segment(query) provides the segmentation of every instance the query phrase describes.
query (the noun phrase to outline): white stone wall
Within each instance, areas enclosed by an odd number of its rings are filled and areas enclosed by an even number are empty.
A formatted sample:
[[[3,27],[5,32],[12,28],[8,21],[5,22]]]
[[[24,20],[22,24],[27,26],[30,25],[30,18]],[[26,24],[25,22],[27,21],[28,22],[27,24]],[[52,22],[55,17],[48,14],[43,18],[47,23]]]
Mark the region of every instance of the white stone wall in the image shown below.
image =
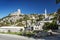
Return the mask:
[[[24,27],[0,27],[0,32],[8,32],[9,29],[11,32],[20,32],[21,28],[24,32]]]

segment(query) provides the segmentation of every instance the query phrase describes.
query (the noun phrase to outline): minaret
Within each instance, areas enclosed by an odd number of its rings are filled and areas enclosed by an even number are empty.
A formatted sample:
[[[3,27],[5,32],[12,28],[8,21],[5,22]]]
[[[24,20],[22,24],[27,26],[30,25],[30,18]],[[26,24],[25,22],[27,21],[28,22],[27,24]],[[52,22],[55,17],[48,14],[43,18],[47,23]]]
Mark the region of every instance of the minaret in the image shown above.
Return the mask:
[[[45,8],[45,18],[47,18],[47,10]]]

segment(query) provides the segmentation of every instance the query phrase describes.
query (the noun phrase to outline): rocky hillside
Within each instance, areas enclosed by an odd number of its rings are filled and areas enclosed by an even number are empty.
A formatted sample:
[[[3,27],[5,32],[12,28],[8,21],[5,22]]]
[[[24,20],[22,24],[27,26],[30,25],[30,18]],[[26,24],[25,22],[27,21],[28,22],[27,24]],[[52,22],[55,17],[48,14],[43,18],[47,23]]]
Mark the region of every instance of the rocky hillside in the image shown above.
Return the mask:
[[[0,18],[0,26],[8,26],[12,25],[21,26],[26,26],[26,21],[30,23],[31,25],[32,21],[38,21],[43,19],[45,17],[42,15],[32,14],[30,15],[18,15],[20,16],[16,15],[9,15],[5,17],[4,16],[1,20]]]
[[[44,15],[42,14],[26,14],[28,15],[24,14],[21,14],[21,11],[19,9],[15,12],[11,13],[7,16],[2,18],[1,20],[0,18],[0,26],[9,26],[13,25],[17,26],[21,26],[26,27],[24,26],[30,25],[34,23],[34,24],[38,21],[40,21],[44,19]],[[54,12],[53,14],[46,14],[51,18],[53,18],[51,20],[55,19],[54,20],[56,19],[51,17],[55,16]]]

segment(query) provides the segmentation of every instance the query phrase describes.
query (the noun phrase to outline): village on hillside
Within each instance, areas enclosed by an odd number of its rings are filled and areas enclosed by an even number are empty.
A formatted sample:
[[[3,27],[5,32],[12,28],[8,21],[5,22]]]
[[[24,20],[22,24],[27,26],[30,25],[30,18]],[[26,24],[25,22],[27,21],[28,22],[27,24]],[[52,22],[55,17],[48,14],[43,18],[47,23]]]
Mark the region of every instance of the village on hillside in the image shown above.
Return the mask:
[[[0,40],[59,40],[60,38],[60,0],[0,0]]]
[[[60,23],[57,21],[57,13],[56,12],[52,13],[47,13],[47,9],[44,10],[44,13],[40,14],[25,14],[21,13],[21,10],[19,9],[17,9],[17,11],[11,13],[7,16],[0,19],[0,32],[21,32],[19,31],[26,32],[24,31],[29,32],[37,31],[35,32],[44,31],[42,30],[47,31],[48,29],[48,32],[54,31],[55,30],[56,31],[59,30],[60,27],[59,27],[56,25]],[[58,32],[59,32],[60,31],[58,31]]]

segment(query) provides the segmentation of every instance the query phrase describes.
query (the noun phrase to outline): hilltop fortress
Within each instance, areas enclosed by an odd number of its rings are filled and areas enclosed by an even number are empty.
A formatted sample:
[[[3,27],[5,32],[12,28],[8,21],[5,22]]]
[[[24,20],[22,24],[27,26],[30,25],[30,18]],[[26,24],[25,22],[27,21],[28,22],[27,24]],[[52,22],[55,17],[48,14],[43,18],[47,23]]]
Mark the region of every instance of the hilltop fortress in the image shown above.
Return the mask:
[[[5,31],[8,31],[9,30],[13,31],[13,28],[15,32],[16,30],[19,31],[20,30],[20,27],[23,27],[21,29],[23,29],[24,30],[25,27],[26,27],[26,30],[44,30],[42,28],[43,27],[44,23],[48,22],[51,23],[53,21],[53,18],[56,17],[54,16],[56,13],[53,13],[53,14],[47,14],[47,10],[46,9],[44,10],[44,14],[28,14],[28,15],[24,15],[22,14],[20,9],[17,9],[18,10],[12,13],[9,15],[1,19],[0,21],[0,26],[3,32],[5,28]],[[19,27],[19,28],[18,27]],[[6,30],[7,29],[7,30]],[[19,30],[18,29],[19,29]]]
[[[17,15],[18,17],[21,13],[21,10],[19,9],[17,9],[17,11],[10,14],[12,16]]]

